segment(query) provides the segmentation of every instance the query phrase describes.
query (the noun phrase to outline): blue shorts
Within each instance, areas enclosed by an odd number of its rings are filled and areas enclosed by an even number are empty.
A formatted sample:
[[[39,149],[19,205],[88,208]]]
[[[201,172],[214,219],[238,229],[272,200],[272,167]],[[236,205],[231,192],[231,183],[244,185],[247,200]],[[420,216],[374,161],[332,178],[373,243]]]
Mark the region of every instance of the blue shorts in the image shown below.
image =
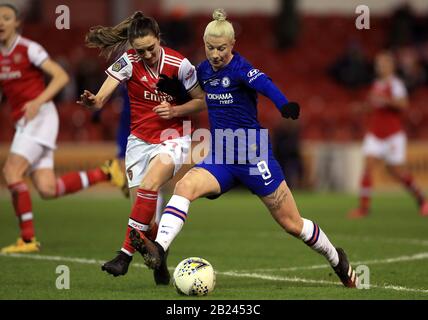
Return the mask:
[[[261,197],[267,196],[275,191],[284,180],[284,176],[281,167],[270,151],[269,156],[267,160],[261,161],[256,164],[224,164],[206,163],[202,162],[194,166],[207,170],[216,178],[220,185],[221,190],[221,194],[210,198],[215,198],[227,192],[237,185],[241,184],[245,186],[253,193]]]

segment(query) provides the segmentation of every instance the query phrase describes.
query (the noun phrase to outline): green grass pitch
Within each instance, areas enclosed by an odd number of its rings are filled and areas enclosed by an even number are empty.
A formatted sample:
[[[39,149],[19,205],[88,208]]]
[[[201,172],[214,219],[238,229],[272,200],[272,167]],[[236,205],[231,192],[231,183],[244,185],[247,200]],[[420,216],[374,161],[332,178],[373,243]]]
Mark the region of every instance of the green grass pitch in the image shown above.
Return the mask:
[[[195,256],[203,257],[212,263],[217,273],[217,284],[213,293],[205,298],[184,297],[177,294],[172,286],[156,287],[152,278],[152,272],[144,267],[140,256],[136,255],[126,276],[114,278],[101,271],[100,265],[114,256],[122,242],[130,208],[129,202],[117,196],[86,194],[72,196],[52,201],[43,201],[34,196],[33,209],[38,240],[42,242],[42,251],[37,254],[15,255],[0,255],[0,299],[250,299],[424,299],[428,299],[428,218],[419,217],[414,201],[404,193],[378,195],[374,197],[372,215],[368,218],[356,221],[347,220],[344,215],[356,202],[356,198],[349,195],[324,193],[318,194],[296,193],[295,197],[302,216],[317,222],[335,245],[345,248],[353,265],[365,265],[369,267],[371,288],[367,290],[352,290],[343,288],[325,260],[298,240],[286,234],[274,221],[258,198],[246,192],[233,192],[213,201],[202,199],[192,204],[188,219],[182,232],[172,246],[168,264],[172,271],[176,264],[186,257]],[[8,245],[17,238],[16,220],[8,197],[1,197],[0,202],[0,246]],[[67,265],[70,271],[70,290],[56,289],[57,265]]]

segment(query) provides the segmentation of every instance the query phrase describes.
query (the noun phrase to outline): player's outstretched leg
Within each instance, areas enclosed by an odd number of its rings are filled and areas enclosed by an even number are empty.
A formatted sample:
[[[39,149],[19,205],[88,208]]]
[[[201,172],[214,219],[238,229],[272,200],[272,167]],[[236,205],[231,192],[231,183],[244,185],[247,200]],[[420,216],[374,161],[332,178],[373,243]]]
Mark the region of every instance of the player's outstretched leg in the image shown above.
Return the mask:
[[[425,197],[420,187],[416,183],[413,177],[410,173],[406,172],[402,165],[388,165],[387,167],[390,173],[398,182],[402,184],[415,199],[419,208],[420,216],[428,216],[428,202]]]
[[[132,256],[130,256],[122,251],[118,251],[118,255],[116,257],[109,261],[103,264],[101,267],[102,270],[116,277],[121,275],[125,275],[127,272],[130,264],[132,260]]]
[[[105,162],[100,168],[109,178],[109,181],[114,185],[120,189],[126,198],[129,198],[129,190],[126,177],[125,174],[121,168],[119,161],[120,160],[114,159],[110,159]]]
[[[357,276],[355,272],[351,266],[347,258],[346,254],[342,248],[336,248],[336,250],[338,254],[339,260],[338,264],[334,267],[333,268],[335,272],[338,276],[342,282],[345,287],[354,288],[356,287],[357,283]]]
[[[108,160],[102,165],[96,168],[83,171],[79,171],[69,172],[59,177],[56,177],[52,169],[46,169],[44,168],[33,171],[31,177],[33,182],[42,199],[54,199],[78,192],[86,189],[96,184],[109,181],[121,189],[125,186],[127,187],[124,175],[120,169],[119,164],[117,160]]]
[[[260,198],[268,208],[275,220],[283,227],[285,231],[302,240],[315,251],[322,255],[327,259],[334,270],[339,277],[341,281],[346,287],[355,288],[358,280],[356,275],[349,263],[343,249],[335,248],[321,228],[316,224],[309,220],[301,218],[291,192],[284,180],[277,189],[272,194]]]
[[[428,217],[428,202],[427,200],[423,200],[425,201],[420,205],[420,215],[424,217]]]

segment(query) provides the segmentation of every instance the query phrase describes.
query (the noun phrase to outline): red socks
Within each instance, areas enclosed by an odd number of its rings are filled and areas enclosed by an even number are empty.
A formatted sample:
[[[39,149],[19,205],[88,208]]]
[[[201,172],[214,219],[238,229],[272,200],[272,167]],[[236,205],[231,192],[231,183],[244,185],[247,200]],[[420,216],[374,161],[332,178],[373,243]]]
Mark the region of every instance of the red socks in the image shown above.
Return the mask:
[[[146,190],[139,188],[137,191],[137,197],[135,202],[129,219],[128,226],[125,239],[122,248],[129,252],[128,253],[132,254],[136,251],[131,245],[129,238],[129,233],[132,228],[134,228],[140,231],[144,232],[148,231],[150,223],[152,219],[156,212],[157,200],[158,192]],[[154,228],[152,228],[151,232],[148,232],[147,236],[150,238]]]
[[[425,198],[422,192],[416,185],[413,178],[410,174],[409,174],[398,177],[400,181],[406,188],[415,198],[420,207],[425,200]]]
[[[25,182],[22,181],[8,186],[9,191],[11,192],[12,200],[16,215],[19,221],[19,225],[21,232],[21,236],[23,240],[27,242],[31,240],[35,235],[33,223],[33,219],[32,206],[29,190]]]
[[[372,178],[370,173],[369,172],[365,172],[363,176],[361,181],[360,198],[360,209],[366,212],[369,210],[371,202],[372,186]]]
[[[68,173],[57,179],[56,192],[56,197],[58,197],[69,194],[85,189],[94,184],[105,181],[108,181],[109,179],[108,175],[103,172],[100,168],[90,170],[86,171],[74,172]]]

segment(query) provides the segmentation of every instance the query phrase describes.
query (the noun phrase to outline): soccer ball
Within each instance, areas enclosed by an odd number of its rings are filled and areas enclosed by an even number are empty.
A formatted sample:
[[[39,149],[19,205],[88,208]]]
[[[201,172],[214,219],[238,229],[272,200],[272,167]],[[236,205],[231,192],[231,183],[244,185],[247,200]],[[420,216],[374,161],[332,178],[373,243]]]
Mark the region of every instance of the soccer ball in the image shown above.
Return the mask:
[[[178,293],[191,296],[204,296],[213,291],[215,286],[216,280],[215,272],[211,264],[205,259],[197,257],[191,257],[183,260],[176,267],[173,275],[174,285]]]

